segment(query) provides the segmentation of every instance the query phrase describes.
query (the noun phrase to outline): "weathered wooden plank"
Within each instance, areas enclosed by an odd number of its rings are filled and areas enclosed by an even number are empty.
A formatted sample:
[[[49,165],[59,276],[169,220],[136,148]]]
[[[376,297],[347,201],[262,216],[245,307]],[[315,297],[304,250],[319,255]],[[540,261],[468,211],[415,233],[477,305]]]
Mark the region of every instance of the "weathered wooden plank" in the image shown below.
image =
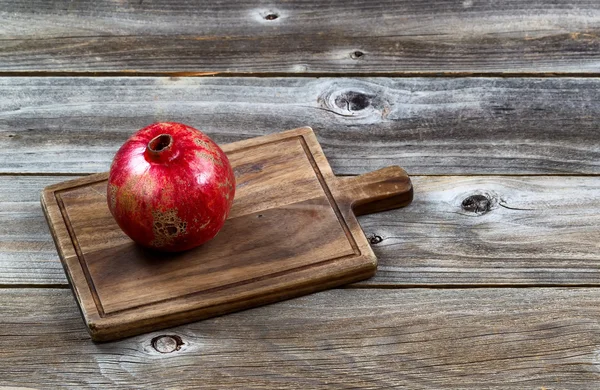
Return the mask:
[[[555,72],[598,73],[600,62],[600,6],[596,0],[540,0],[523,2],[515,0],[501,2],[408,0],[367,2],[338,0],[326,2],[310,1],[277,4],[263,1],[205,1],[202,5],[184,0],[164,1],[115,2],[107,0],[66,3],[59,1],[24,2],[4,0],[0,3],[3,21],[0,31],[0,71],[72,71],[265,73],[280,72],[293,73],[353,72],[358,73],[391,72]]]
[[[539,79],[467,78],[463,79],[431,78],[404,79],[376,78],[367,79],[253,78],[0,78],[0,172],[11,173],[33,172],[86,173],[106,171],[116,150],[134,131],[152,122],[172,120],[187,123],[208,132],[217,142],[224,143],[307,125],[313,127],[335,172],[339,174],[360,174],[391,165],[401,165],[411,174],[461,174],[600,173],[600,125],[596,118],[600,116],[600,78]]]
[[[69,179],[69,177],[54,176],[50,177],[18,176],[0,176],[0,284],[66,284],[66,279],[59,258],[40,205],[40,197],[41,191],[45,186]]]
[[[413,203],[405,209],[388,212],[359,220],[363,229],[371,235],[374,249],[380,261],[376,276],[365,283],[379,285],[437,285],[442,284],[477,285],[600,284],[600,230],[600,177],[510,177],[451,177],[413,177],[415,196]]]
[[[89,339],[69,290],[57,289],[0,289],[0,375],[3,385],[35,387],[162,388],[294,388],[401,388],[492,389],[519,388],[573,389],[594,388],[600,379],[600,290],[596,289],[480,289],[334,290],[239,313],[106,344],[93,344]]]
[[[415,195],[413,203],[405,209],[360,217],[359,222],[367,235],[379,260],[377,276],[359,285],[366,286],[382,285],[395,286],[426,285],[600,285],[600,230],[600,177],[518,176],[449,177],[413,176]],[[41,188],[65,179],[64,177],[30,176],[20,177],[0,176],[0,284],[66,284],[65,279],[38,200]]]

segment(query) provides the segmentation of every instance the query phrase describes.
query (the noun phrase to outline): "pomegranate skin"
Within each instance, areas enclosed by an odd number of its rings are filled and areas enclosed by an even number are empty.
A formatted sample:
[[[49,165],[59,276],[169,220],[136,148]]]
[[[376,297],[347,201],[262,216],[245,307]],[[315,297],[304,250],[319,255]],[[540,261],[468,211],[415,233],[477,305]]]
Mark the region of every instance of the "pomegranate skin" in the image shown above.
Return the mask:
[[[107,189],[107,201],[109,209],[119,226],[132,240],[143,246],[161,251],[174,252],[191,249],[215,237],[224,224],[232,205],[235,193],[235,177],[227,156],[210,138],[200,131],[184,124],[171,122],[153,124],[140,130],[127,140],[116,153],[110,170]]]

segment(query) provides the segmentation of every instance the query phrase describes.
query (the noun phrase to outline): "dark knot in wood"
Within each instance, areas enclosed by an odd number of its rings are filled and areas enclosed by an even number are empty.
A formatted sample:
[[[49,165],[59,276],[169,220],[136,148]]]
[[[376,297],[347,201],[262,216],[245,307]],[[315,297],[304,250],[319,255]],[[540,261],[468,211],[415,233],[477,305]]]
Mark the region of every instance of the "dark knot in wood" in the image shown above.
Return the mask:
[[[153,348],[157,351],[161,353],[171,353],[180,350],[181,346],[184,344],[180,336],[174,335],[162,335],[156,337],[152,339],[151,344]]]
[[[361,51],[358,50],[351,53],[350,56],[353,59],[358,59],[364,56],[364,53]]]
[[[368,239],[370,244],[373,245],[379,244],[379,243],[383,241],[383,239],[382,237],[378,235],[373,234],[368,237]]]
[[[472,195],[466,198],[462,202],[462,209],[466,211],[475,213],[480,215],[489,212],[492,206],[492,202],[489,198],[484,195],[476,194],[478,195]]]
[[[336,106],[342,109],[349,111],[358,111],[363,110],[370,106],[372,97],[366,94],[359,92],[352,91],[348,91],[341,94],[335,98],[335,102]]]
[[[264,17],[265,19],[270,21],[273,20],[277,19],[279,16],[278,14],[274,13],[270,13],[268,14]]]
[[[326,88],[320,93],[317,100],[322,110],[331,113],[335,114],[342,118],[353,121],[362,121],[365,123],[376,123],[381,122],[382,118],[390,112],[391,106],[385,99],[385,90],[378,85],[360,80],[333,80],[325,84]]]

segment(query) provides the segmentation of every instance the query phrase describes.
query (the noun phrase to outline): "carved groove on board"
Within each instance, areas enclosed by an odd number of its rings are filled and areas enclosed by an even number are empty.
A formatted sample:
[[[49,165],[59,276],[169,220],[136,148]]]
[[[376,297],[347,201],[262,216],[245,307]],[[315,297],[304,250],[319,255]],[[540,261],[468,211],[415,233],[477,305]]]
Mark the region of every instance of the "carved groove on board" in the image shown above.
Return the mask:
[[[76,235],[68,216],[67,210],[60,193],[68,191],[68,189],[55,192],[54,195],[59,209],[73,246],[83,273],[87,282],[88,287],[97,309],[100,316],[103,317],[105,313],[102,303],[99,297],[88,268]],[[71,279],[66,263],[63,263],[68,278]],[[73,189],[81,187],[85,185],[81,185],[73,188]],[[73,284],[73,280],[69,281]]]
[[[354,256],[360,256],[361,253],[355,240],[354,239],[346,222],[342,215],[338,205],[333,196],[326,182],[322,173],[319,168],[317,163],[314,158],[307,143],[305,138],[303,136],[299,136],[300,142],[307,158],[309,161],[320,183],[323,190],[327,197],[329,202],[339,221],[354,251]]]

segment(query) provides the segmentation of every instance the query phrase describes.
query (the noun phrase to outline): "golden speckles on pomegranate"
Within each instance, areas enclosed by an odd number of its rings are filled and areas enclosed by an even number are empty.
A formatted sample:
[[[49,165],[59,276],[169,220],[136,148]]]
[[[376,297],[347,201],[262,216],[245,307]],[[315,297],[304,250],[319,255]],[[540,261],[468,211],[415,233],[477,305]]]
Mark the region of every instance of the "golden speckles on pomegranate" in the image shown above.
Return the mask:
[[[164,212],[156,211],[152,211],[153,219],[154,219],[153,226],[154,239],[151,243],[151,245],[160,248],[172,245],[175,239],[179,236],[186,233],[187,223],[181,220],[177,215],[177,210],[169,210]]]
[[[117,208],[123,212],[130,213],[136,213],[139,206],[136,196],[134,192],[136,183],[135,177],[131,177],[121,185],[120,191],[119,188],[116,193],[117,202],[115,202]],[[111,186],[120,187],[115,184],[109,181],[109,185]]]
[[[108,192],[109,192],[108,196],[111,208],[113,209],[116,208],[116,195],[118,190],[118,186],[114,185],[115,184],[110,184],[108,187]]]
[[[222,166],[222,162],[220,160],[216,159],[214,155],[211,153],[205,150],[201,151],[199,151],[195,152],[197,157],[201,159],[204,159],[209,161],[213,164],[218,166]]]
[[[194,143],[195,141],[196,145],[200,146],[208,150],[211,150],[211,146],[209,143],[202,139],[198,138],[194,138]]]
[[[223,189],[227,199],[229,200],[229,195],[233,187],[233,186],[228,177],[224,182],[219,183],[218,186],[219,188]]]

